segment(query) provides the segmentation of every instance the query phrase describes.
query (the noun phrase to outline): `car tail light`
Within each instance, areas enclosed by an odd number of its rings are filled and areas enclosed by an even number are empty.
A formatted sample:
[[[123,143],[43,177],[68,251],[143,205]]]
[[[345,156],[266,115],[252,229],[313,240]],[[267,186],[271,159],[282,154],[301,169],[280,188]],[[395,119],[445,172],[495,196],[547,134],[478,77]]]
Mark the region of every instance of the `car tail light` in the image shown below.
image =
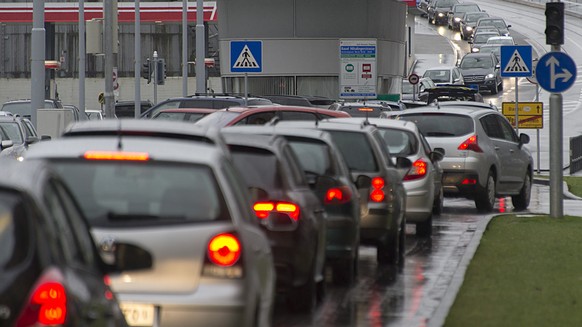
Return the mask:
[[[473,185],[477,183],[477,181],[478,180],[474,179],[467,178],[462,181],[462,185]]]
[[[240,240],[234,233],[222,233],[212,237],[208,244],[207,251],[207,260],[203,267],[203,275],[207,276],[225,278],[238,278],[242,277],[243,271],[240,259],[242,251]]]
[[[418,159],[413,163],[411,168],[407,175],[404,177],[404,181],[409,181],[418,179],[422,178],[427,175],[427,171],[428,163],[421,159]]]
[[[61,273],[57,270],[53,268],[45,272],[34,287],[33,291],[28,303],[24,308],[16,324],[17,327],[45,325],[63,325],[66,319],[67,307],[67,297],[65,288],[62,283],[64,279]]]
[[[481,148],[479,147],[478,142],[477,135],[473,135],[459,145],[458,150],[468,150],[478,152],[483,152]]]
[[[383,189],[385,185],[385,180],[381,177],[374,177],[371,182],[372,188],[370,195],[370,199],[375,202],[382,202],[385,198],[385,193]]]
[[[325,196],[324,201],[325,204],[341,204],[346,203],[350,201],[352,197],[352,193],[349,187],[345,186],[339,186],[341,187],[336,187],[328,189]]]
[[[258,202],[253,205],[253,209],[255,213],[258,218],[263,219],[267,218],[272,212],[276,212],[286,214],[291,218],[296,221],[299,219],[300,210],[298,205],[288,202]]]
[[[144,152],[136,152],[114,151],[86,151],[83,157],[88,160],[101,160],[124,161],[149,161],[149,154]]]

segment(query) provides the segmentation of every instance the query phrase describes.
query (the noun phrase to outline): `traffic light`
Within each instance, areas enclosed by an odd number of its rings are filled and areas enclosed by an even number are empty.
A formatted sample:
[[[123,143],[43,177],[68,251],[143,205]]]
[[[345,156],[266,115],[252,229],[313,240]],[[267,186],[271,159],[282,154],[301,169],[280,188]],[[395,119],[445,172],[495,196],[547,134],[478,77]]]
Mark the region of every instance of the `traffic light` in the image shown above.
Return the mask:
[[[560,45],[564,44],[564,2],[547,2],[546,5],[545,15],[546,17],[546,27],[545,31],[546,37],[546,44],[551,45]]]
[[[157,85],[163,85],[165,84],[166,74],[166,66],[165,59],[158,59],[157,64],[156,79],[157,77]]]
[[[149,58],[147,58],[145,62],[141,65],[143,65],[142,72],[142,77],[148,81],[147,84],[151,83],[151,79],[152,71],[151,63]]]

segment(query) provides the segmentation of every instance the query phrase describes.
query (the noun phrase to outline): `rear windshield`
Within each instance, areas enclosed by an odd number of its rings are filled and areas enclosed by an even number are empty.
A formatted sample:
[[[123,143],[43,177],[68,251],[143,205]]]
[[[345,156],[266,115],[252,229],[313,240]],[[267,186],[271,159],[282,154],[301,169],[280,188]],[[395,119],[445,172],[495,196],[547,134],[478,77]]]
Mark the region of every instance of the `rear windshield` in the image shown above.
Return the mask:
[[[180,121],[195,122],[199,120],[206,115],[208,115],[206,113],[184,112],[159,112],[159,113],[152,117],[152,119],[168,120],[173,121]]]
[[[380,134],[384,140],[388,148],[388,152],[389,152],[391,156],[407,156],[415,154],[418,152],[418,143],[416,138],[412,132],[402,130],[394,129],[379,128]]]
[[[462,115],[437,113],[426,113],[422,114],[401,115],[399,119],[416,123],[421,133],[426,137],[453,137],[462,136],[474,132],[474,124],[471,117]]]
[[[350,170],[361,172],[374,172],[378,171],[378,166],[369,140],[364,133],[345,131],[329,131],[333,139],[343,156]]]
[[[22,133],[18,124],[14,122],[3,122],[1,123],[0,124],[0,135],[2,140],[12,140],[14,144],[21,144],[24,142]]]
[[[380,117],[381,112],[385,110],[390,112],[391,108],[384,108],[373,106],[375,107],[362,105],[363,106],[344,106],[340,107],[340,110],[348,113],[352,117]]]
[[[218,111],[205,116],[196,122],[196,124],[214,126],[219,128],[224,127],[237,117],[241,113],[229,111]]]
[[[57,169],[77,198],[84,213],[92,226],[110,227],[156,225],[213,221],[230,219],[225,205],[223,196],[210,167],[202,165],[189,165],[159,162],[103,161],[68,160],[54,162]]]
[[[455,7],[455,11],[458,12],[469,12],[480,11],[478,5],[458,5],[456,6]]]
[[[435,83],[441,83],[445,82],[445,83],[450,81],[450,70],[427,70],[423,75],[423,77],[428,77],[432,79]]]
[[[478,13],[474,14],[467,14],[465,17],[465,21],[468,22],[476,22],[481,18],[488,17],[488,14],[484,13]]]
[[[336,176],[332,157],[328,145],[323,142],[314,140],[312,141],[298,138],[288,137],[287,139],[300,162],[302,169],[307,172],[311,172],[319,175]]]
[[[490,56],[482,57],[484,56],[465,56],[462,60],[460,66],[460,68],[464,69],[485,68],[491,68],[494,66],[492,60]]]
[[[235,166],[246,182],[249,187],[257,187],[269,193],[282,189],[283,186],[280,167],[277,158],[275,154],[267,150],[256,148],[241,146],[232,146],[231,144],[230,148]]]
[[[11,194],[5,191],[0,191],[0,250],[0,271],[5,271],[21,263],[27,256],[29,248],[29,239],[30,231],[28,227],[28,220],[25,209],[23,204],[15,194]]]
[[[435,7],[441,8],[442,7],[451,7],[458,3],[460,1],[456,0],[440,0],[436,2]]]

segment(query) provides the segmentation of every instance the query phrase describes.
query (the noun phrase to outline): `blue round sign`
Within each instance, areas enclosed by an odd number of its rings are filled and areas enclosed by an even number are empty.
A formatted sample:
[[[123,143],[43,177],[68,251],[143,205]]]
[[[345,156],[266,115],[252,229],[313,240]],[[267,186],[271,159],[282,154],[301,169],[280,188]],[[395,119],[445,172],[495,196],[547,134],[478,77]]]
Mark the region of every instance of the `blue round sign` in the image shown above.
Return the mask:
[[[563,52],[548,52],[539,59],[535,70],[536,78],[540,87],[549,92],[556,93],[563,92],[571,87],[575,83],[577,72],[577,68],[572,58]]]

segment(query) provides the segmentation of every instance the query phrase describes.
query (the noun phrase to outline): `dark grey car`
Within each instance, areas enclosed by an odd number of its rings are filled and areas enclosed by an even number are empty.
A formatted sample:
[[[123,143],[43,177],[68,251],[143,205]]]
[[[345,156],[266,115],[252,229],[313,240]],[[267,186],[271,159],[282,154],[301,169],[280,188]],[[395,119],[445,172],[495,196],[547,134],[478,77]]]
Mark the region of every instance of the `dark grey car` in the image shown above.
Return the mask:
[[[501,72],[499,60],[495,54],[491,53],[468,53],[462,59],[459,66],[464,77],[465,83],[468,87],[476,88],[480,91],[484,89],[489,91],[493,94],[496,94],[503,89],[503,80],[500,71]]]
[[[428,22],[437,25],[443,25],[447,24],[448,20],[448,14],[452,9],[453,6],[460,2],[457,0],[437,0],[428,7]]]
[[[481,12],[468,12],[464,13],[460,20],[459,29],[461,36],[462,40],[467,40],[472,37],[478,20],[481,18],[489,17],[488,13],[480,11]]]
[[[480,12],[481,10],[478,4],[474,3],[465,2],[458,4],[453,6],[451,11],[448,15],[448,29],[458,30],[460,29],[460,25],[462,18],[466,12]]]

